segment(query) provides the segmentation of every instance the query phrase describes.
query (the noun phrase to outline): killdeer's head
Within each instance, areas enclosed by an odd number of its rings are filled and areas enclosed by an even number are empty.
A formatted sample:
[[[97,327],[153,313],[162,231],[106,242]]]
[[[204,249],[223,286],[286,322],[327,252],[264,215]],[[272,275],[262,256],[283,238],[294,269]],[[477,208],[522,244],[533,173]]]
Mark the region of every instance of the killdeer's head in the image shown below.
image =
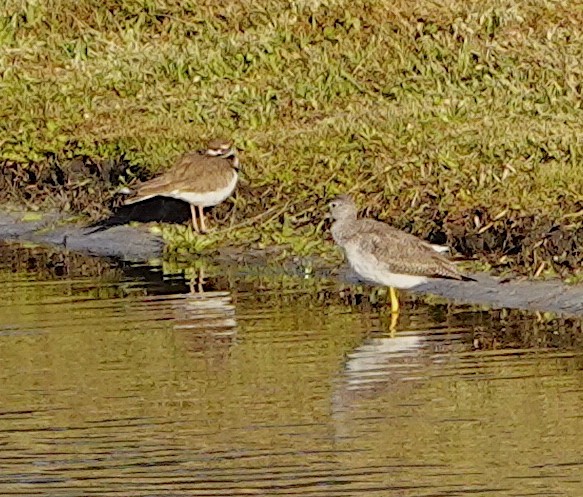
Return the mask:
[[[349,195],[339,195],[332,200],[328,205],[330,209],[330,215],[333,220],[356,219],[357,213],[357,209],[355,203]]]
[[[234,157],[236,153],[236,150],[231,141],[223,139],[212,139],[208,144],[207,149],[204,151],[205,155],[214,157],[227,158]]]

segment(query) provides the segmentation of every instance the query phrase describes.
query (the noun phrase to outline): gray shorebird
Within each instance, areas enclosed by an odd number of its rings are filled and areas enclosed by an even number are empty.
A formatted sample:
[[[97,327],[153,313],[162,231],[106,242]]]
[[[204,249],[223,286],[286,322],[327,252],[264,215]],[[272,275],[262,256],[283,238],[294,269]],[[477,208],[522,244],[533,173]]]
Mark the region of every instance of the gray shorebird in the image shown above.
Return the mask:
[[[202,152],[189,152],[181,156],[171,168],[162,174],[137,186],[135,190],[124,190],[123,193],[135,194],[132,198],[125,201],[126,205],[142,201],[157,196],[162,196],[182,200],[190,204],[193,228],[196,232],[205,233],[206,229],[203,208],[216,205],[223,201],[231,195],[235,188],[238,180],[239,162],[235,149],[230,141],[221,139],[216,139],[209,142],[207,148]],[[197,209],[200,217],[200,230],[197,222]]]
[[[350,265],[357,274],[367,281],[390,287],[391,307],[393,313],[399,313],[399,304],[395,288],[408,289],[434,279],[450,279],[464,281],[476,281],[460,273],[455,264],[439,253],[447,250],[443,247],[433,245],[420,239],[415,236],[397,229],[385,223],[369,219],[357,219],[357,209],[352,199],[346,195],[339,195],[329,205],[333,222],[331,230],[334,241],[343,249]]]

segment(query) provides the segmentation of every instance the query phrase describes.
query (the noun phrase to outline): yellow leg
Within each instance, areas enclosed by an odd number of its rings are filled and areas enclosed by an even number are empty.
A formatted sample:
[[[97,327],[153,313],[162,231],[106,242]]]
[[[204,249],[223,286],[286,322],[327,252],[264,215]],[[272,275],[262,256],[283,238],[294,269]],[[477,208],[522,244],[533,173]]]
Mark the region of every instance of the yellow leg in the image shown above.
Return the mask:
[[[197,222],[196,217],[196,211],[195,206],[191,204],[190,206],[191,210],[192,224],[193,228],[196,233],[200,233]]]
[[[392,287],[389,288],[389,289],[391,301],[391,311],[394,315],[399,313],[399,305],[398,296],[396,290]]]
[[[399,314],[397,313],[391,313],[391,322],[389,328],[390,334],[391,332],[391,337],[395,336],[398,320]]]
[[[200,219],[201,233],[206,233],[206,229],[204,216],[203,207],[201,206],[197,206],[198,208],[199,215]]]

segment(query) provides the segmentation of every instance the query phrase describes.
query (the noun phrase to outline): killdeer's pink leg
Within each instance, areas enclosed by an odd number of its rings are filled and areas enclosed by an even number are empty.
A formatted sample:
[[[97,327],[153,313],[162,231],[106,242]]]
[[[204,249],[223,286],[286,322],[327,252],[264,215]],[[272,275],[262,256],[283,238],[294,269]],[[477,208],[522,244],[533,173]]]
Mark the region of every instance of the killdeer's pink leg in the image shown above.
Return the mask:
[[[196,211],[195,206],[191,204],[190,207],[191,208],[192,224],[193,228],[196,233],[200,233],[197,222],[196,217]]]
[[[203,207],[199,205],[198,208],[200,223],[201,233],[206,233],[207,230],[206,230],[204,214]]]

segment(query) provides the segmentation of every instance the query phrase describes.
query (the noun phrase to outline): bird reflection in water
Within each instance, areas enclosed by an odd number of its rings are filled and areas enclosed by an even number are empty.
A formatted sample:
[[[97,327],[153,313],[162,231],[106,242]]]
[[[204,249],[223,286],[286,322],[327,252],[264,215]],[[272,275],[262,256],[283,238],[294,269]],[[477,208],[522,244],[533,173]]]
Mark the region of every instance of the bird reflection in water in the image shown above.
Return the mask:
[[[402,396],[404,398],[419,385],[419,371],[428,353],[424,335],[415,333],[395,334],[393,329],[390,335],[385,334],[367,339],[362,345],[355,349],[347,356],[342,374],[337,380],[332,398],[332,408],[336,429],[336,436],[341,438],[349,435],[353,412],[364,402],[369,399],[374,399],[389,394],[395,398]]]
[[[189,284],[190,292],[183,294],[180,299],[174,301],[174,328],[186,343],[189,351],[197,354],[202,353],[208,361],[223,365],[228,358],[231,346],[234,345],[237,331],[236,311],[230,291],[217,289],[214,285],[212,279],[206,279],[204,270],[201,266],[190,278]]]

